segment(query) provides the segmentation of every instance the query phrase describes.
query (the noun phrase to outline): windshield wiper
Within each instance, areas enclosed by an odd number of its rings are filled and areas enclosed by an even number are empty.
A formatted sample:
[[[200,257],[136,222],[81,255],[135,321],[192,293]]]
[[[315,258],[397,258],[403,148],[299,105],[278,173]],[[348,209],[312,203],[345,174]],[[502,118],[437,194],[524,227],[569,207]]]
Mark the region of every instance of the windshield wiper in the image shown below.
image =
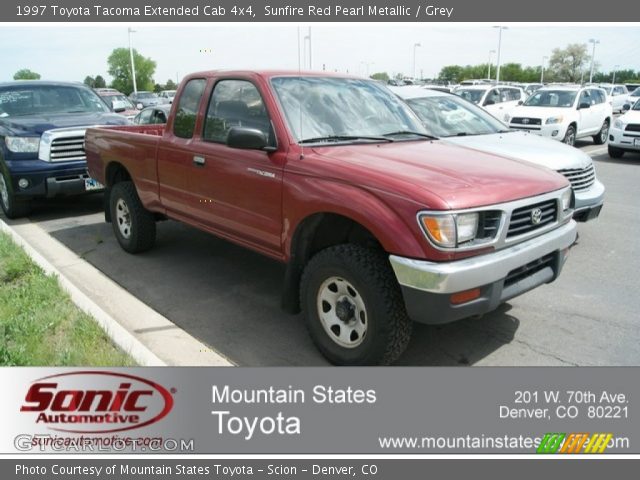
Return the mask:
[[[324,136],[308,138],[300,140],[299,144],[326,142],[355,141],[359,140],[372,141],[393,142],[393,140],[382,136],[371,136],[349,135],[327,135],[329,136]]]
[[[431,135],[413,131],[407,130],[401,130],[399,131],[391,132],[384,134],[385,137],[392,136],[408,135],[412,135],[435,140],[439,139],[440,138],[432,135]]]

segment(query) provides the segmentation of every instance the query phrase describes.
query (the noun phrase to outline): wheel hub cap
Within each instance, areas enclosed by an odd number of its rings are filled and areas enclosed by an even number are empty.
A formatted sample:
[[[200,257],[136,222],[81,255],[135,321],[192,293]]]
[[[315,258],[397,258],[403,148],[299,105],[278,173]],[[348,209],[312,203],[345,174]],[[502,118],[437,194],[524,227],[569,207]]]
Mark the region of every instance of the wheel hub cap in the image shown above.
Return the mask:
[[[368,326],[368,316],[364,302],[360,294],[350,282],[340,277],[330,277],[322,283],[318,291],[317,300],[317,308],[320,321],[327,335],[337,344],[345,348],[354,348],[360,345],[366,337]]]
[[[131,217],[130,212],[126,203],[122,199],[118,199],[116,206],[116,219],[119,230],[122,236],[126,239],[130,238],[131,232]]]
[[[4,178],[1,173],[0,176],[0,196],[3,204],[8,210],[9,206],[9,194],[7,186]]]

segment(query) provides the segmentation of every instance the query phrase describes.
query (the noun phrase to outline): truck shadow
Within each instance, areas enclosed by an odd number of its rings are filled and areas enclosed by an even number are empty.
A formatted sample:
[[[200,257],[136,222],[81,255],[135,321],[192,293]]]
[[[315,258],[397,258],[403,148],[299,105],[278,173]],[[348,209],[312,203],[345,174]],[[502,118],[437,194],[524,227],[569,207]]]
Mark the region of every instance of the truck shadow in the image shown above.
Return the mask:
[[[281,287],[284,274],[284,265],[237,246],[176,222],[159,222],[157,245],[150,251],[140,255],[130,255],[121,250],[115,239],[110,224],[69,225],[50,234],[149,306],[204,343],[215,349],[239,365],[248,366],[316,366],[327,365],[310,340],[301,316],[286,315],[280,308]],[[507,314],[508,305],[487,316],[438,327],[416,325],[414,336],[409,348],[398,363],[402,365],[472,365],[512,340],[519,324],[518,320]],[[45,217],[54,212],[44,212]]]

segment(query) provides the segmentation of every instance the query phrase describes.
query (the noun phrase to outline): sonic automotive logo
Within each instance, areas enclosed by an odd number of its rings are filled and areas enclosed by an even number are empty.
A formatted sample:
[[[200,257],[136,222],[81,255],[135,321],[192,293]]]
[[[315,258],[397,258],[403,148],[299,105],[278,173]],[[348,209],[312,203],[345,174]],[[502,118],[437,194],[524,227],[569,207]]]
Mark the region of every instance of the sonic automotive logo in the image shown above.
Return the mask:
[[[82,434],[120,432],[139,428],[154,424],[167,416],[172,409],[174,401],[171,392],[162,386],[150,380],[128,374],[105,371],[78,371],[44,377],[33,382],[27,392],[20,411],[37,413],[36,424],[43,424],[52,430]],[[101,388],[89,389],[85,387],[99,385]]]

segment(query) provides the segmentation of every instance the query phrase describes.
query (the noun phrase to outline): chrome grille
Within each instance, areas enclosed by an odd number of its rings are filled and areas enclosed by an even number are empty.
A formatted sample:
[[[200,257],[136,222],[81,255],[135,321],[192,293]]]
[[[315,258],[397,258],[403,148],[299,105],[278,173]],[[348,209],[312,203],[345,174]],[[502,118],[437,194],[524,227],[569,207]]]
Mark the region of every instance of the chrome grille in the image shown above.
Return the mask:
[[[640,124],[628,124],[625,129],[626,131],[639,132],[640,132]]]
[[[538,126],[542,124],[542,120],[538,118],[516,117],[511,118],[511,123],[519,124],[538,125]]]
[[[52,162],[74,160],[85,160],[86,158],[84,146],[84,136],[74,136],[72,137],[59,137],[52,140],[50,150],[50,159]]]
[[[507,238],[528,233],[553,223],[557,220],[557,214],[558,204],[556,199],[552,199],[547,201],[519,208],[513,211],[511,215],[509,226],[507,234]],[[534,223],[535,210],[540,210],[539,223]]]
[[[595,183],[595,169],[592,163],[588,167],[581,169],[563,169],[558,171],[567,178],[575,192],[583,191],[588,189]]]

